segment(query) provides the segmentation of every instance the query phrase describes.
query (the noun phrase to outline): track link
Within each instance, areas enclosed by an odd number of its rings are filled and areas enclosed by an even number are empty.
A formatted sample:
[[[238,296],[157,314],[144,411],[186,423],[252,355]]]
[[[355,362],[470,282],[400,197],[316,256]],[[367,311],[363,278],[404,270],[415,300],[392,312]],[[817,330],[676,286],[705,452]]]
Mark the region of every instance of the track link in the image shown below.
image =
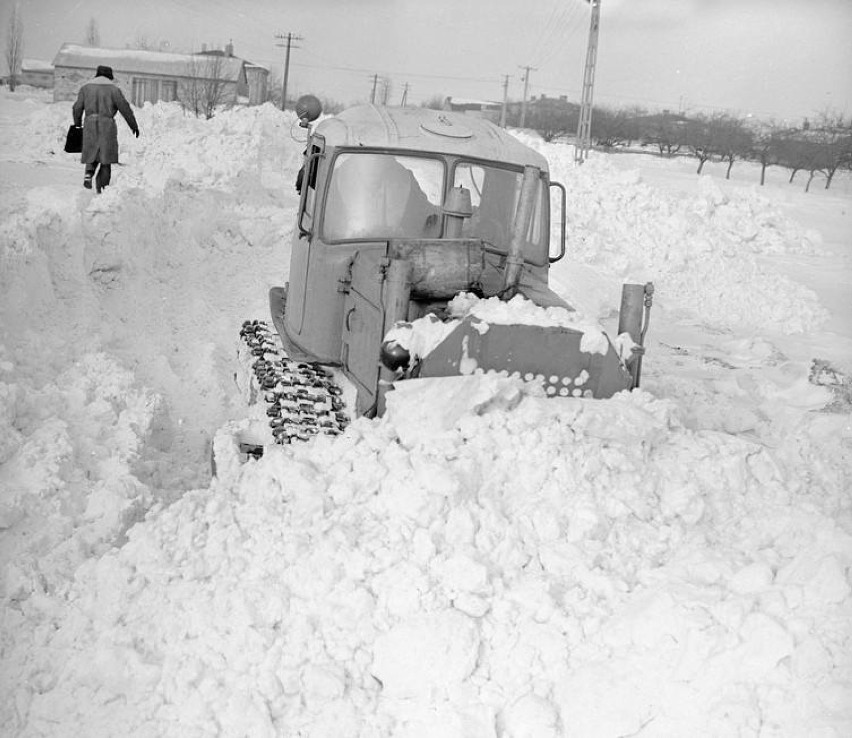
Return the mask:
[[[277,334],[264,321],[248,320],[241,325],[240,336],[251,357],[251,367],[258,392],[266,404],[266,412],[275,443],[287,444],[297,441],[306,441],[317,435],[339,435],[349,423],[340,387],[336,384],[333,373],[316,362],[298,362],[289,358],[281,347]]]

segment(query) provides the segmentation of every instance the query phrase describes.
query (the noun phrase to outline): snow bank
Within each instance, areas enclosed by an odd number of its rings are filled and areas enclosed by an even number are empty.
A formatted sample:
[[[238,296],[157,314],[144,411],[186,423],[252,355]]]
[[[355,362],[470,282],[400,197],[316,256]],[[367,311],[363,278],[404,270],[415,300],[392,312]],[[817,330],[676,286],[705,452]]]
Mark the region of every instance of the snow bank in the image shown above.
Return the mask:
[[[409,433],[419,406],[441,407],[441,395],[414,380],[380,423],[358,421],[340,441],[273,449],[267,456],[153,514],[129,531],[127,544],[80,567],[65,605],[21,602],[21,613],[43,619],[43,638],[26,663],[27,682],[51,680],[39,690],[16,690],[32,728],[48,733],[58,719],[87,734],[226,735],[386,736],[615,735],[726,735],[764,723],[787,735],[835,735],[850,718],[844,683],[852,537],[831,519],[839,510],[820,501],[766,449],[724,434],[695,434],[676,424],[669,406],[638,392],[608,402],[527,398],[510,411],[485,404],[429,438]]]
[[[818,328],[828,317],[814,292],[761,266],[758,257],[769,253],[813,254],[820,249],[817,237],[783,215],[777,206],[756,191],[728,188],[710,176],[697,177],[694,196],[679,197],[644,184],[637,172],[618,169],[603,156],[590,157],[582,166],[576,167],[569,156],[573,149],[517,134],[524,142],[542,152],[551,162],[551,177],[567,187],[567,224],[568,260],[554,267],[554,276],[573,286],[572,272],[576,263],[609,274],[607,289],[610,299],[597,308],[604,313],[618,306],[618,283],[654,281],[657,286],[656,303],[659,307],[693,315],[697,321],[722,328],[748,328],[796,334]]]
[[[148,106],[139,113],[144,142],[126,150],[128,165],[115,172],[113,186],[97,199],[77,187],[45,187],[27,190],[4,199],[0,238],[0,313],[4,327],[0,340],[23,370],[50,377],[80,356],[106,349],[131,366],[142,381],[167,396],[174,436],[193,462],[198,462],[216,427],[232,408],[232,337],[243,317],[265,311],[265,290],[285,279],[294,195],[276,198],[259,180],[284,181],[275,169],[283,160],[275,155],[287,121],[276,121],[267,107],[256,112],[232,111],[210,124],[185,118],[176,106]],[[43,117],[68,107],[48,105],[30,118],[25,130],[40,130]],[[268,145],[273,155],[261,165],[258,152]]]

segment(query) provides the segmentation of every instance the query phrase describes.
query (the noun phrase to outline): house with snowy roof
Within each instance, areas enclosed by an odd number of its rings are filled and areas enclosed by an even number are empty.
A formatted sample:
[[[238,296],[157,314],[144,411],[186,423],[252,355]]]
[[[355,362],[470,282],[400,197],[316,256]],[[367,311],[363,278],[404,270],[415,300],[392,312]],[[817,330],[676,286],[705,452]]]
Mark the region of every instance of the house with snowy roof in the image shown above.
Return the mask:
[[[267,99],[267,90],[269,69],[265,67],[243,59],[244,67],[248,89],[248,105],[256,105],[264,103]],[[202,51],[197,55],[211,57],[233,57],[233,46],[230,42],[223,50],[214,49],[209,50],[202,44]]]
[[[20,72],[17,78],[17,84],[49,89],[53,87],[54,83],[54,69],[51,63],[43,60],[25,58],[22,60]]]
[[[219,98],[226,103],[260,104],[265,101],[266,80],[268,70],[233,55],[233,48],[230,43],[223,52],[213,53],[204,51],[199,54],[187,54],[135,49],[116,49],[95,47],[66,43],[60,49],[53,62],[54,72],[54,101],[74,101],[81,85],[93,76],[97,67],[103,65],[112,67],[115,81],[122,89],[132,104],[142,106],[145,102],[172,101],[178,100],[182,90],[188,85],[213,82],[222,86]]]

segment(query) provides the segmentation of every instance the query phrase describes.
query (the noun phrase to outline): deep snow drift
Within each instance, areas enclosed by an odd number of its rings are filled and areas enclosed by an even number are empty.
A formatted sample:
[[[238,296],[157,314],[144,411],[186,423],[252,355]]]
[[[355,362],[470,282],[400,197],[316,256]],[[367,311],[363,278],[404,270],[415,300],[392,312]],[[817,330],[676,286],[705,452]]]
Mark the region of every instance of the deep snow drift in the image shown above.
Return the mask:
[[[266,317],[266,289],[286,280],[302,133],[291,116],[267,107],[229,111],[208,122],[187,118],[173,105],[140,110],[141,139],[121,135],[123,163],[100,198],[80,188],[81,166],[60,151],[70,107],[8,95],[2,98],[0,269],[0,546],[3,561],[0,726],[9,735],[447,736],[519,738],[644,735],[842,736],[852,731],[852,520],[849,494],[852,424],[841,376],[814,373],[814,358],[848,375],[852,367],[852,328],[812,288],[790,277],[790,263],[819,264],[841,282],[850,274],[849,190],[811,193],[821,222],[792,219],[801,200],[782,189],[683,175],[692,165],[640,157],[596,157],[575,169],[571,150],[526,139],[544,152],[569,194],[569,256],[553,268],[555,288],[610,330],[622,281],[654,280],[657,288],[642,390],[606,401],[550,398],[509,378],[479,376],[410,382],[393,391],[383,420],[357,420],[342,437],[271,449],[260,461],[239,464],[232,439],[247,411],[234,381],[237,330],[245,317]],[[219,477],[210,481],[208,464],[214,433]]]

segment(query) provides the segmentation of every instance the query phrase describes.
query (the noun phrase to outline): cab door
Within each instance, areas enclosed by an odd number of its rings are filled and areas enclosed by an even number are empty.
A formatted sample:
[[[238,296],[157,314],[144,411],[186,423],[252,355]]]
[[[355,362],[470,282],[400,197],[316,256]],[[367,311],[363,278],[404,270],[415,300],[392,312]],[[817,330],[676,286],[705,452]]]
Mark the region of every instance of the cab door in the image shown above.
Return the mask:
[[[305,303],[310,275],[311,252],[315,245],[316,234],[315,223],[318,198],[317,183],[322,181],[317,175],[323,159],[325,141],[315,136],[310,139],[301,173],[301,194],[296,227],[292,242],[288,292],[285,319],[288,334],[298,336],[303,330]]]

